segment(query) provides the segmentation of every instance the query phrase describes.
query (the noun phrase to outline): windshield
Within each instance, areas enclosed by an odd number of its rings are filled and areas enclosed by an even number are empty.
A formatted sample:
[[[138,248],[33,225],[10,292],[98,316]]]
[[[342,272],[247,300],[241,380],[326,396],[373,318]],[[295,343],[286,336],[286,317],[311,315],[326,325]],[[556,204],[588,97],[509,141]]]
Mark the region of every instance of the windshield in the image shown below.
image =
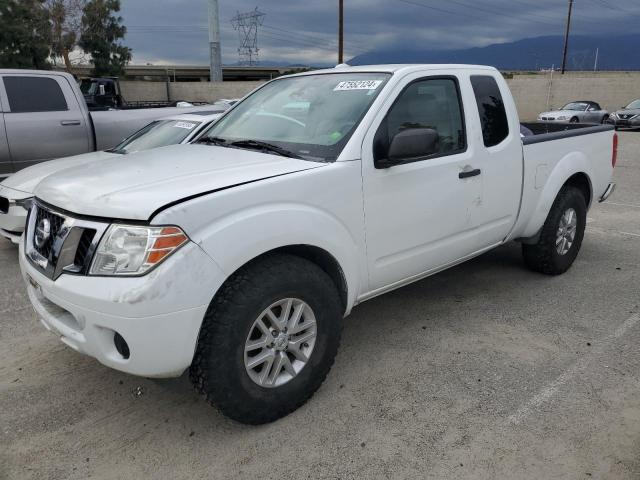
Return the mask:
[[[194,130],[202,122],[178,120],[163,120],[150,123],[115,147],[111,152],[123,154],[182,143]]]
[[[588,104],[583,102],[573,102],[566,105],[562,108],[562,110],[581,111],[585,111],[587,108]]]
[[[97,87],[97,82],[95,82],[89,79],[83,79],[80,83],[80,88],[82,93],[86,95],[93,95],[96,93]]]
[[[635,100],[629,104],[626,108],[627,109],[640,109],[640,99],[636,100]]]
[[[274,81],[264,86],[239,104],[206,132],[198,141],[214,140],[217,145],[230,146],[235,142],[241,142],[241,147],[256,148],[255,141],[262,142],[278,148],[283,152],[290,152],[290,156],[317,161],[334,161],[341,151],[364,115],[390,76],[384,73],[330,73],[286,78]],[[247,145],[247,139],[255,142]]]

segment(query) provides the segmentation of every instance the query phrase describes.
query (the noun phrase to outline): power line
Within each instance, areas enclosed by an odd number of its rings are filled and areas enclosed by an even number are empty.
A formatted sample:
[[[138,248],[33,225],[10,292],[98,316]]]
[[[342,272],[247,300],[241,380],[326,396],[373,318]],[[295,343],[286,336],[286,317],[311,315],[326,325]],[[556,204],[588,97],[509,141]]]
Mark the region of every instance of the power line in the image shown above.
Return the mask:
[[[428,4],[423,3],[410,0],[397,0],[403,3],[412,5],[456,16],[463,16],[471,18],[478,19],[479,16],[459,11],[454,11],[445,9]],[[468,10],[470,9],[489,14],[502,16],[514,20],[520,20],[518,17],[513,15],[496,11],[485,9],[469,4],[454,0],[449,0],[449,2],[462,6]],[[528,20],[531,22],[551,26],[555,26],[555,25],[537,20]]]

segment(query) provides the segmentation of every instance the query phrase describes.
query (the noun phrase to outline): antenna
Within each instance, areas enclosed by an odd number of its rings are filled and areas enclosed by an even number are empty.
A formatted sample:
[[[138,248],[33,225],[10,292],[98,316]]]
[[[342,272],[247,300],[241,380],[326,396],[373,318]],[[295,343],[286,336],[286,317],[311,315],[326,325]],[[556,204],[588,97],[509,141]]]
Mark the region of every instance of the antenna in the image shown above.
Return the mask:
[[[258,56],[259,52],[257,36],[258,34],[258,27],[262,25],[266,14],[259,11],[257,7],[253,11],[245,13],[238,12],[231,20],[232,27],[239,32],[240,46],[238,49],[239,63],[250,66],[258,63]]]

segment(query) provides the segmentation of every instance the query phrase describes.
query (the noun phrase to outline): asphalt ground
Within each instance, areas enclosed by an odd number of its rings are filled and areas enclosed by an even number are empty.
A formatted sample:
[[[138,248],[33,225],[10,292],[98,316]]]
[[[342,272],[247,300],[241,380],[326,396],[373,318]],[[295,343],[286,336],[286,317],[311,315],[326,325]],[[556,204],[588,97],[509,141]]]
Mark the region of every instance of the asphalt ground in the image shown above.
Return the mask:
[[[280,421],[260,427],[243,426],[224,418],[193,391],[187,379],[152,380],[121,374],[69,349],[40,325],[29,305],[19,272],[16,247],[0,241],[0,479],[244,478],[313,479],[389,478],[548,479],[640,479],[640,159],[640,133],[620,133],[620,159],[615,174],[618,189],[608,203],[596,205],[590,212],[583,248],[573,268],[563,276],[548,277],[530,272],[522,264],[519,244],[510,244],[460,266],[360,305],[346,321],[341,350],[326,382],[307,405]]]

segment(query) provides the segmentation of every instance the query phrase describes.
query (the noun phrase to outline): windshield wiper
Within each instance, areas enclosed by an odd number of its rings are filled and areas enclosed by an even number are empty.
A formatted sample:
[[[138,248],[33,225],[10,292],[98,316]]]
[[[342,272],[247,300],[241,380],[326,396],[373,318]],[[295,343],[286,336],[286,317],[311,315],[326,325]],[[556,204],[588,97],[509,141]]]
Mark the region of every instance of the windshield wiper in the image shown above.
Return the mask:
[[[196,140],[194,143],[200,143],[219,146],[224,146],[227,144],[227,140],[219,137],[210,137],[206,136]]]
[[[239,140],[231,143],[228,145],[235,147],[252,149],[266,151],[290,158],[303,159],[301,156],[291,151],[275,145],[269,143],[256,140]]]
[[[113,148],[114,149],[105,150],[106,153],[111,153],[115,154],[124,155],[128,153],[126,150]]]

